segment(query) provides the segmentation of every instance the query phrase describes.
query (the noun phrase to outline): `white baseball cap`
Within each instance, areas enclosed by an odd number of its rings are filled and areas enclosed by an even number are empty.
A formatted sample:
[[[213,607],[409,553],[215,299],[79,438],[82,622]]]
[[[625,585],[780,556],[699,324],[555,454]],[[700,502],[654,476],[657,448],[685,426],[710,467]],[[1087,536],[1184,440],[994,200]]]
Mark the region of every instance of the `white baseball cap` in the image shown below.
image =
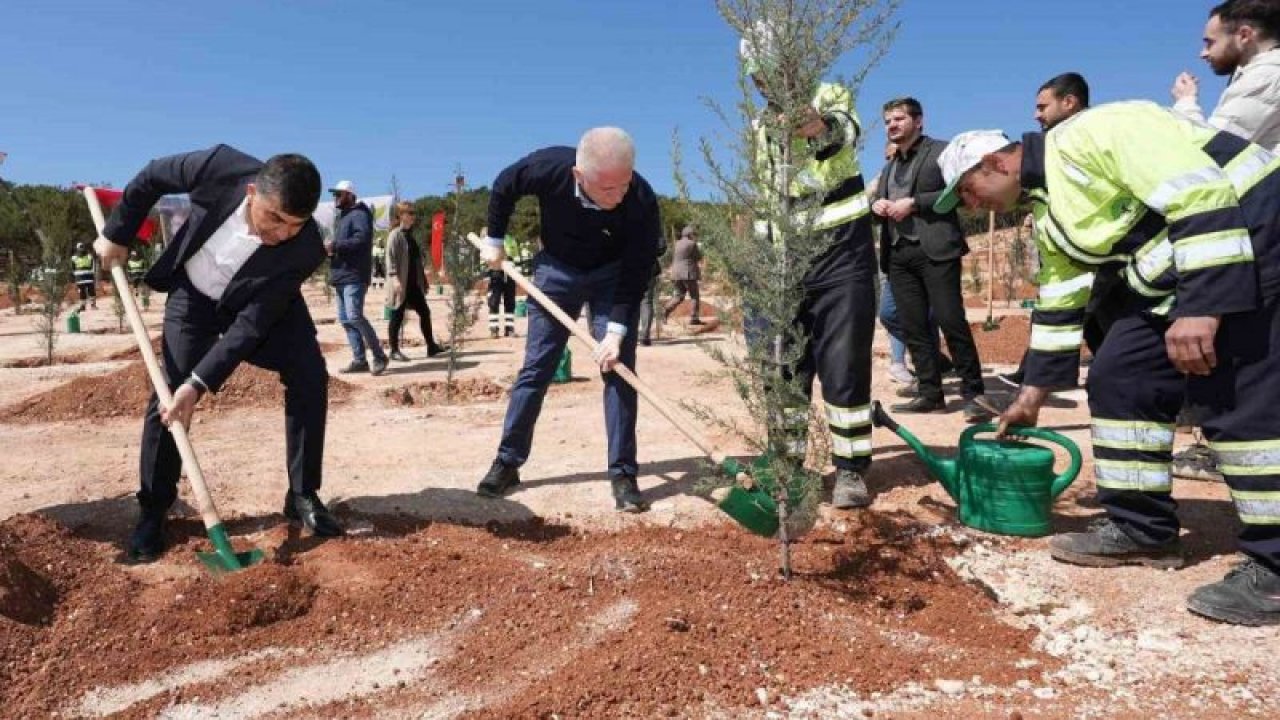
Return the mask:
[[[341,180],[336,185],[329,189],[329,193],[349,192],[356,195],[356,190],[352,181],[348,180]]]
[[[934,211],[940,213],[948,213],[958,205],[960,200],[957,190],[957,186],[967,172],[977,167],[984,156],[1007,147],[1012,143],[1002,130],[973,130],[956,135],[939,156],[938,163],[942,171],[944,180],[947,184],[945,189],[933,206]]]

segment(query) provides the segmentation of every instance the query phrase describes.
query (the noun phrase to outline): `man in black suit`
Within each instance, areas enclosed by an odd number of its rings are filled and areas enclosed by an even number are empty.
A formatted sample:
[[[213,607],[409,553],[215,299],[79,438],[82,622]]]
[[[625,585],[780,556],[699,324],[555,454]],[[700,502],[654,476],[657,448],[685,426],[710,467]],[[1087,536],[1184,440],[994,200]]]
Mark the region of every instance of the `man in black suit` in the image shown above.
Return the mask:
[[[872,210],[881,222],[881,267],[885,267],[916,370],[918,387],[914,400],[892,407],[897,412],[935,412],[945,409],[941,380],[940,349],[930,323],[930,314],[941,330],[962,383],[965,419],[971,423],[989,419],[991,415],[976,401],[985,391],[978,354],[965,314],[961,286],[961,257],[969,251],[955,211],[940,215],[933,210],[933,204],[946,186],[936,159],[947,144],[923,135],[923,110],[918,100],[908,97],[888,101],[883,109],[888,140],[897,146],[897,152],[884,169]]]
[[[188,427],[197,403],[205,393],[218,391],[242,361],[278,372],[284,385],[289,486],[285,500],[284,515],[321,536],[337,536],[344,531],[316,495],[320,485],[327,406],[327,371],[300,288],[322,262],[326,253],[316,224],[310,217],[318,202],[321,185],[317,168],[303,155],[276,155],[264,163],[227,145],[153,160],[129,183],[94,247],[106,266],[124,262],[135,234],[156,202],[166,194],[189,193],[192,213],[144,277],[150,287],[167,294],[162,339],[163,364],[175,402],[163,409],[154,393],[146,410],[141,447],[141,517],[129,542],[128,555],[134,562],[152,561],[163,552],[165,515],[176,498],[181,461],[168,426],[177,421]]]

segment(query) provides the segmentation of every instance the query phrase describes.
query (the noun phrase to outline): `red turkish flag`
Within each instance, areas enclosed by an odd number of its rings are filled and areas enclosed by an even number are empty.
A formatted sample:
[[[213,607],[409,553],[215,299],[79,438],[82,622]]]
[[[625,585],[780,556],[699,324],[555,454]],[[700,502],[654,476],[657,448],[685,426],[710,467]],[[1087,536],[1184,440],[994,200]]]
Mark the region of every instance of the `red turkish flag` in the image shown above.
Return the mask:
[[[112,210],[122,199],[123,191],[119,190],[102,188],[93,188],[93,192],[102,208],[104,216],[109,216]],[[153,218],[148,217],[137,232],[138,239],[149,245],[156,229],[156,225]]]
[[[442,210],[433,215],[431,229],[431,255],[434,269],[438,272],[441,268],[443,263],[443,248],[445,224],[445,214]]]

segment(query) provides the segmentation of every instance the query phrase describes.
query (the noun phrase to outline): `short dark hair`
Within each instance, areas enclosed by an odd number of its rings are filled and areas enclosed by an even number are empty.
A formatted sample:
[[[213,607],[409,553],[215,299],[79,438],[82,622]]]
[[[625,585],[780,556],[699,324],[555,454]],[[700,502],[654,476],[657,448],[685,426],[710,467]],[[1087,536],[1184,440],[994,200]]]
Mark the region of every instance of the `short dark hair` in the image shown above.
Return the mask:
[[[1088,83],[1081,74],[1074,72],[1068,72],[1056,76],[1045,82],[1038,90],[1049,90],[1059,99],[1069,95],[1077,98],[1082,108],[1088,108],[1090,104]]]
[[[278,199],[282,212],[297,218],[309,217],[315,210],[318,204],[321,192],[321,179],[318,170],[308,158],[299,154],[278,154],[268,159],[258,173],[254,183],[259,193]]]
[[[1230,31],[1234,31],[1240,24],[1246,24],[1254,28],[1256,32],[1268,39],[1280,39],[1280,3],[1275,0],[1229,0],[1214,7],[1209,13],[1210,17],[1217,17]]]
[[[883,105],[882,114],[897,109],[903,109],[910,115],[915,118],[920,118],[923,114],[923,109],[921,104],[917,99],[908,96],[890,100]]]

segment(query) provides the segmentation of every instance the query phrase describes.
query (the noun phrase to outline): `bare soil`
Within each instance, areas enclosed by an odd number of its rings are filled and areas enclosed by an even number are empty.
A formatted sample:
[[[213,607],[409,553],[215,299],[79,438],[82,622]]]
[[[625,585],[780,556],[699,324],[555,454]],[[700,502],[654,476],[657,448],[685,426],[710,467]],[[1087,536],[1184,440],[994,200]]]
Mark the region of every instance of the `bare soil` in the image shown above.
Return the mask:
[[[0,411],[0,422],[35,423],[129,417],[137,417],[143,412],[152,394],[150,381],[144,362],[136,361],[118,370],[102,375],[80,377],[53,389],[27,398]],[[206,395],[200,402],[199,410],[203,413],[227,412],[238,408],[253,407],[260,408],[282,406],[284,393],[278,374],[245,364],[234,372],[218,393]],[[331,376],[329,383],[329,399],[331,404],[341,404],[349,398],[352,386]]]
[[[487,339],[483,316],[458,357],[462,403],[439,401],[446,361],[416,352],[381,376],[345,375],[332,386],[322,495],[350,532],[329,542],[298,533],[279,513],[286,482],[279,382],[273,374],[238,371],[223,399],[198,409],[193,442],[235,546],[264,550],[265,563],[237,574],[209,576],[194,554],[210,549],[185,483],[166,532],[171,548],[156,564],[124,565],[122,548],[136,516],[138,418],[150,392],[126,335],[63,336],[60,352],[85,355],[85,364],[0,368],[0,552],[0,717],[475,718],[1012,718],[1269,717],[1280,700],[1277,628],[1241,628],[1207,622],[1186,612],[1183,599],[1198,586],[1219,579],[1235,561],[1235,514],[1225,486],[1206,483],[1177,484],[1189,565],[1179,572],[1074,568],[1048,559],[1045,539],[992,536],[958,525],[954,501],[897,436],[876,428],[871,508],[848,513],[824,507],[815,529],[792,546],[795,578],[778,578],[778,546],[735,525],[699,493],[711,470],[688,441],[645,405],[639,417],[640,486],[654,509],[640,516],[616,514],[608,488],[599,373],[578,359],[574,381],[548,392],[521,484],[505,499],[481,499],[473,491],[497,449],[508,388],[521,362],[524,337]],[[698,334],[678,320],[639,353],[638,372],[672,403],[694,402],[731,421],[746,418],[729,381],[703,349],[732,341],[722,327]],[[998,333],[975,332],[987,373],[1008,370],[1026,344],[1025,312],[1008,312]],[[1091,461],[1054,507],[1055,531],[1081,530],[1096,515]],[[1083,390],[1055,394],[1040,420],[1088,448],[1088,417]],[[949,457],[964,423],[955,412],[899,419],[940,455]],[[314,288],[307,293],[332,373],[350,359],[332,305]],[[0,359],[36,356],[28,318],[0,312]],[[706,429],[716,447],[743,457],[749,448],[729,431]],[[894,388],[877,359],[872,395],[889,399]],[[82,316],[91,329],[115,323],[101,310]],[[161,302],[144,315],[157,331]]]

